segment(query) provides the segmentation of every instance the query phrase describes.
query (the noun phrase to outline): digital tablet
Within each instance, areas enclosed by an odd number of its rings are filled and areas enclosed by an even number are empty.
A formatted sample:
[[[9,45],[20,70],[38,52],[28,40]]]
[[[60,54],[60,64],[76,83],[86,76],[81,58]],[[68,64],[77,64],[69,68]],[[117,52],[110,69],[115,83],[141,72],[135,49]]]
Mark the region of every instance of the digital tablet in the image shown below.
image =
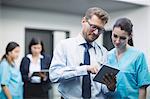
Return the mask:
[[[117,74],[119,71],[119,69],[114,68],[107,65],[102,65],[101,69],[99,71],[96,76],[95,76],[93,80],[98,82],[103,83],[103,78],[106,74],[110,74],[113,73],[113,75],[117,75]]]
[[[39,73],[48,73],[49,71],[49,69],[44,69],[42,70],[33,72],[32,75],[33,76],[39,76]]]

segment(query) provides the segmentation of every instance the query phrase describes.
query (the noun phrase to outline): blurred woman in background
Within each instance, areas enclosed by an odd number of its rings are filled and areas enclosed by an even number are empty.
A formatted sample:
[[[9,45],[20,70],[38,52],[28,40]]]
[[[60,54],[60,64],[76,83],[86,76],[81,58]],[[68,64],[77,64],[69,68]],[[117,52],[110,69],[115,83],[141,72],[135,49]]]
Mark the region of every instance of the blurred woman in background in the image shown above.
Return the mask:
[[[1,91],[0,95],[0,99],[23,99],[23,84],[21,76],[21,74],[15,63],[15,59],[17,59],[19,55],[20,51],[20,49],[19,45],[15,42],[11,42],[7,44],[6,51],[0,63],[0,82],[2,90]]]
[[[31,39],[29,46],[29,54],[28,54],[23,58],[21,62],[20,69],[22,76],[24,84],[24,98],[27,99],[48,99],[48,90],[51,88],[50,83],[48,71],[50,65],[51,59],[51,57],[50,56],[45,54],[44,51],[44,49],[43,42],[37,39],[33,38]]]

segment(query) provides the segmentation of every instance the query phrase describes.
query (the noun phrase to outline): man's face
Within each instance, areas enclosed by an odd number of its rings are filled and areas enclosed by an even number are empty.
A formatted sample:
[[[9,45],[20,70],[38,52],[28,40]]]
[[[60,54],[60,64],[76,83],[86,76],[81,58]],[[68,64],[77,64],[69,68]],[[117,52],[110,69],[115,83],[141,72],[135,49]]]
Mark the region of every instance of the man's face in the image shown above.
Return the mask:
[[[94,15],[90,18],[92,19],[85,20],[87,19],[83,18],[82,23],[83,29],[82,34],[86,41],[90,43],[96,40],[99,36],[104,30],[104,27],[105,23],[95,15]]]

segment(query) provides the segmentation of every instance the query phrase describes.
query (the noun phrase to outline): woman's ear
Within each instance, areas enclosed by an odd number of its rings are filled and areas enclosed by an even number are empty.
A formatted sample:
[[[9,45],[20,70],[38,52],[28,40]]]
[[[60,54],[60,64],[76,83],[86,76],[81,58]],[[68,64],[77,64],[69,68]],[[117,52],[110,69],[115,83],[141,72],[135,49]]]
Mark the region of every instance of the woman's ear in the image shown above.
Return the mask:
[[[11,52],[8,52],[8,54],[11,54]]]
[[[8,55],[11,55],[12,53],[13,52],[8,52]]]
[[[129,40],[132,39],[132,35],[133,34],[129,35]]]

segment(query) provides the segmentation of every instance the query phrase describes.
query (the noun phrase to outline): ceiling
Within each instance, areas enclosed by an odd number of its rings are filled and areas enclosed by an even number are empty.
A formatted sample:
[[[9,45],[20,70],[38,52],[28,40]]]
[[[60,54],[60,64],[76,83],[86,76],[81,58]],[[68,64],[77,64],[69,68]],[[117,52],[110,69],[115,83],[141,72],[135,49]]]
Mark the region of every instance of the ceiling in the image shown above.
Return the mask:
[[[2,6],[8,6],[22,8],[36,9],[40,10],[44,10],[53,11],[61,13],[66,13],[80,15],[84,13],[87,9],[87,8],[95,6],[100,7],[101,7],[107,11],[110,12],[118,11],[120,10],[131,9],[143,6],[141,5],[140,5],[122,2],[118,1],[110,0],[2,0],[1,3]]]

